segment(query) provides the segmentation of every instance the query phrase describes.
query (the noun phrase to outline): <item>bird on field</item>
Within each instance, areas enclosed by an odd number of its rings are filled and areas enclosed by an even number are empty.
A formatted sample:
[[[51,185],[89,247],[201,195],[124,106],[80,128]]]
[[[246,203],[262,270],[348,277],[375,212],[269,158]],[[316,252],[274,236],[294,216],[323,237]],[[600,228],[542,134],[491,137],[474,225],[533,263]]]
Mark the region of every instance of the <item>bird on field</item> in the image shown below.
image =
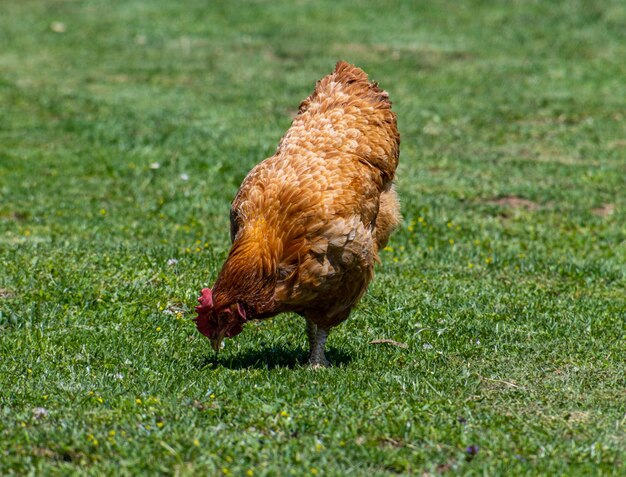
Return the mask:
[[[231,205],[230,214],[231,249],[213,287],[202,290],[195,320],[198,330],[209,338],[215,351],[219,350],[222,340],[239,334],[248,320],[268,318],[282,312],[294,312],[305,318],[310,351],[309,363],[315,367],[329,365],[323,353],[329,330],[345,320],[363,295],[374,275],[374,264],[379,261],[379,252],[401,220],[399,202],[393,183],[399,156],[400,138],[388,94],[371,81],[362,70],[341,60],[332,73],[318,81],[312,94],[300,104],[299,111],[291,126],[280,141],[275,154],[255,166],[244,179]]]

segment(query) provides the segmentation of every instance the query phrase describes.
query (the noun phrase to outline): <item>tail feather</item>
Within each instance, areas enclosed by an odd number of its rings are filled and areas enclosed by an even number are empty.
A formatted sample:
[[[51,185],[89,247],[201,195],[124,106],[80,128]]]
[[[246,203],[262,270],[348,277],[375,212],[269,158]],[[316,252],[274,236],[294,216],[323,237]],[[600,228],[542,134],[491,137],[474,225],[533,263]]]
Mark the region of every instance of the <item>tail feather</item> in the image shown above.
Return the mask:
[[[343,82],[349,83],[357,81],[363,81],[367,82],[368,78],[367,74],[361,69],[345,61],[342,60],[337,62],[333,74],[336,80]]]
[[[300,127],[308,128],[317,135],[316,140],[318,144],[325,135],[329,136],[328,143],[332,144],[336,135],[346,138],[340,145],[336,146],[337,150],[348,157],[352,157],[380,171],[381,186],[385,187],[393,180],[398,162],[400,140],[395,113],[391,109],[392,105],[388,94],[374,82],[370,82],[366,73],[362,70],[344,61],[338,61],[333,72],[318,81],[312,94],[301,103],[298,116],[293,121],[294,130],[290,129],[280,141],[278,152],[282,150],[283,146],[305,144],[310,138],[304,134]],[[320,125],[333,124],[330,129]]]
[[[314,92],[301,103],[299,109],[299,114],[308,110],[310,105],[316,101],[321,94],[328,91],[332,84],[339,83],[345,88],[347,93],[367,99],[381,109],[391,109],[392,104],[389,98],[388,93],[379,87],[377,82],[370,82],[366,73],[361,69],[345,61],[338,61],[332,74],[328,75],[317,82]]]
[[[336,65],[332,75],[335,81],[350,85],[357,83],[364,93],[365,91],[370,99],[381,104],[378,106],[386,109],[390,109],[392,105],[388,93],[380,88],[377,82],[370,82],[366,73],[361,69],[344,61],[339,61]]]

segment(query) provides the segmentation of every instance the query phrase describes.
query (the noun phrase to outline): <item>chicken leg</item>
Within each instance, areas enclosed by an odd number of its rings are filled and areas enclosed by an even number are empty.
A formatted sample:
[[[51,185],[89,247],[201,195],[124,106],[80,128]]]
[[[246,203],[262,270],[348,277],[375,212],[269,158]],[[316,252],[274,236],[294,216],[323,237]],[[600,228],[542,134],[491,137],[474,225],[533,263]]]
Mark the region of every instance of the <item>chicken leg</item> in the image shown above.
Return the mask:
[[[317,326],[314,322],[307,318],[307,334],[309,341],[310,350],[309,359],[309,364],[314,368],[327,367],[330,365],[329,361],[325,358],[324,351],[329,330]]]

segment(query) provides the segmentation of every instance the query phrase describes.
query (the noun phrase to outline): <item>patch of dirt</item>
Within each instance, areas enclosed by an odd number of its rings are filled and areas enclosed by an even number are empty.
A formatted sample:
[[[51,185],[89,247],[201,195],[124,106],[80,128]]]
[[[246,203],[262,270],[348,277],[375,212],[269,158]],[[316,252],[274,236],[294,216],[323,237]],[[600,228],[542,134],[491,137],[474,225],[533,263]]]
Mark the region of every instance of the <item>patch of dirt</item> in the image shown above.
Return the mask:
[[[215,409],[219,407],[217,403],[211,402],[202,402],[198,400],[194,399],[192,403],[190,405],[194,408],[199,411],[204,411],[210,409]]]
[[[566,418],[569,422],[576,423],[584,423],[590,420],[591,416],[591,413],[586,411],[573,411],[566,416]]]
[[[46,447],[36,447],[31,450],[33,456],[40,457],[57,461],[62,461],[66,462],[79,463],[83,465],[87,464],[89,459],[87,457],[84,453],[80,451],[70,450],[65,451],[61,453]]]
[[[436,471],[440,474],[447,473],[453,469],[453,467],[452,463],[444,463],[437,465]]]
[[[37,447],[32,449],[32,454],[38,457],[41,457],[53,459],[57,459],[60,457],[59,454],[51,449],[44,447]]]
[[[615,209],[615,205],[614,204],[606,203],[599,207],[592,209],[592,213],[595,215],[599,216],[604,217],[608,216],[614,213]]]
[[[1,213],[0,215],[0,219],[18,222],[22,222],[26,221],[29,217],[29,214],[24,212],[18,211],[14,211],[6,213]]]
[[[9,299],[15,297],[15,293],[12,291],[8,289],[0,288],[0,299]]]
[[[489,204],[516,209],[524,209],[530,211],[537,210],[540,206],[536,202],[517,196],[505,196],[497,198],[488,199],[483,202]]]

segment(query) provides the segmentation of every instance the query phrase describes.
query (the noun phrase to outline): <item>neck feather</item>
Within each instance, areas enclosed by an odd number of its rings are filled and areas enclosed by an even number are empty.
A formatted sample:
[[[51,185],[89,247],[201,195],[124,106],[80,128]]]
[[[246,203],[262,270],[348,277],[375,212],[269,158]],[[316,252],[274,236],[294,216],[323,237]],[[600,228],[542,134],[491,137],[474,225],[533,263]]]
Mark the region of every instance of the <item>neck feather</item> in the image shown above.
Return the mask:
[[[240,230],[233,244],[228,257],[220,273],[213,289],[216,307],[228,306],[235,303],[240,303],[253,315],[269,313],[274,305],[273,296],[276,284],[278,263],[282,249],[282,242],[269,232],[263,222],[258,221],[250,226]]]

